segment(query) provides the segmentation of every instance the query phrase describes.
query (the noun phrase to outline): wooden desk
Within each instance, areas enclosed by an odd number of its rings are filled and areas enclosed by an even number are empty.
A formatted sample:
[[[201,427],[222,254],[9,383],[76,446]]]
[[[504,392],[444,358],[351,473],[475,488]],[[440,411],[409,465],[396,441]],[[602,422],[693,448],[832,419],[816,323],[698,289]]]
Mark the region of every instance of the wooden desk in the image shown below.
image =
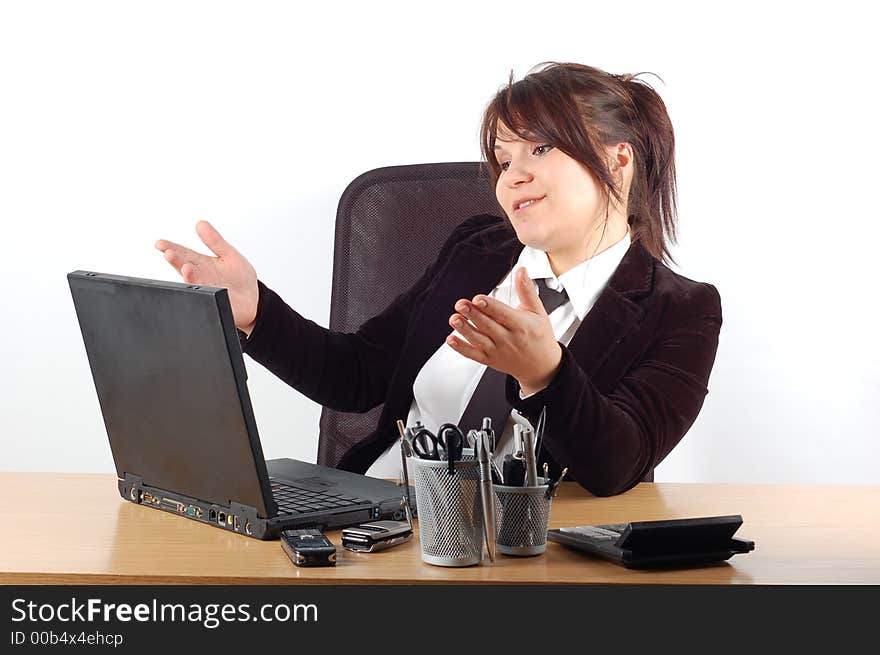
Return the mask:
[[[410,543],[377,554],[356,554],[341,548],[337,567],[301,569],[294,567],[276,541],[261,542],[123,501],[117,494],[115,475],[82,474],[0,473],[0,584],[340,584],[525,583],[804,584],[863,583],[880,584],[880,486],[757,485],[644,483],[627,493],[613,498],[593,498],[573,483],[565,483],[552,508],[551,527],[741,513],[745,522],[737,535],[756,541],[755,552],[734,556],[725,564],[693,570],[652,572],[631,571],[550,542],[546,554],[529,559],[498,555],[494,564],[457,569],[422,564],[417,535]],[[333,543],[340,544],[339,531],[328,533]]]

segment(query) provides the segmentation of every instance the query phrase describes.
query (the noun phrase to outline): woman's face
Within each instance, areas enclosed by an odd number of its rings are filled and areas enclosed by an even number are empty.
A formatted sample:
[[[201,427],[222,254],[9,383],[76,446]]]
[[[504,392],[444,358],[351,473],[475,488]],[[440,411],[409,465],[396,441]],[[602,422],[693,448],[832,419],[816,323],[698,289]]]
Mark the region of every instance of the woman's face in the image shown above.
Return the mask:
[[[495,148],[495,156],[502,170],[496,185],[496,197],[507,215],[521,243],[548,252],[572,254],[581,249],[590,241],[588,234],[604,221],[605,201],[599,186],[587,168],[561,151],[548,144],[521,139],[504,130],[499,130]]]

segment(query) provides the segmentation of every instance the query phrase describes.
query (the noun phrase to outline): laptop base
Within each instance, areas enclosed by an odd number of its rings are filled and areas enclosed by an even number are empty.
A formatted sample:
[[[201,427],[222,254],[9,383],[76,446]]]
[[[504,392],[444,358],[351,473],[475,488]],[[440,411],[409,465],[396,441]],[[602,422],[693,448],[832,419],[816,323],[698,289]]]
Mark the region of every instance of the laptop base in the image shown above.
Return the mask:
[[[138,476],[128,474],[117,482],[121,497],[130,502],[161,510],[218,528],[262,540],[277,539],[282,529],[312,527],[324,530],[345,527],[376,520],[401,520],[405,513],[401,505],[402,489],[395,483],[290,459],[275,459],[266,462],[270,476],[283,482],[319,491],[333,491],[336,486],[365,498],[366,502],[332,511],[301,512],[296,514],[284,514],[274,517],[260,517],[254,508],[232,501],[227,505],[214,504],[148,485]]]

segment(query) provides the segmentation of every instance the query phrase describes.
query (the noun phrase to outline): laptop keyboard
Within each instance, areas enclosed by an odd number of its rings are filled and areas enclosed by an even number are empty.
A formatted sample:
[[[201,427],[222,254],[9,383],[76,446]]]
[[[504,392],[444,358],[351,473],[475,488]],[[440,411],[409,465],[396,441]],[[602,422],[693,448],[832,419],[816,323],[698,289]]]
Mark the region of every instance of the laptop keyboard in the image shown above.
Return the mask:
[[[330,511],[340,508],[354,507],[372,504],[370,500],[335,491],[317,491],[278,480],[274,478],[270,478],[272,492],[279,510],[279,514],[306,514],[321,511]]]

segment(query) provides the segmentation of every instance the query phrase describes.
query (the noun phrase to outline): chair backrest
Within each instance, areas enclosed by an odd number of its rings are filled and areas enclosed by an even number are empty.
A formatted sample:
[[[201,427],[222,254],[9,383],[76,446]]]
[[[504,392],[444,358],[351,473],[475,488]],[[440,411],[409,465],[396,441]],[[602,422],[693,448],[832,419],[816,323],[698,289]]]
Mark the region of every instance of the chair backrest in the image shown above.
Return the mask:
[[[462,162],[397,166],[376,169],[363,174],[351,182],[341,196],[336,216],[331,305],[329,328],[334,331],[353,332],[365,321],[380,313],[392,299],[410,287],[434,260],[440,248],[455,227],[471,215],[488,213],[502,216],[487,170],[477,162]],[[346,413],[324,408],[321,413],[318,464],[334,467],[347,449],[375,430],[381,410],[380,406],[364,414]]]

